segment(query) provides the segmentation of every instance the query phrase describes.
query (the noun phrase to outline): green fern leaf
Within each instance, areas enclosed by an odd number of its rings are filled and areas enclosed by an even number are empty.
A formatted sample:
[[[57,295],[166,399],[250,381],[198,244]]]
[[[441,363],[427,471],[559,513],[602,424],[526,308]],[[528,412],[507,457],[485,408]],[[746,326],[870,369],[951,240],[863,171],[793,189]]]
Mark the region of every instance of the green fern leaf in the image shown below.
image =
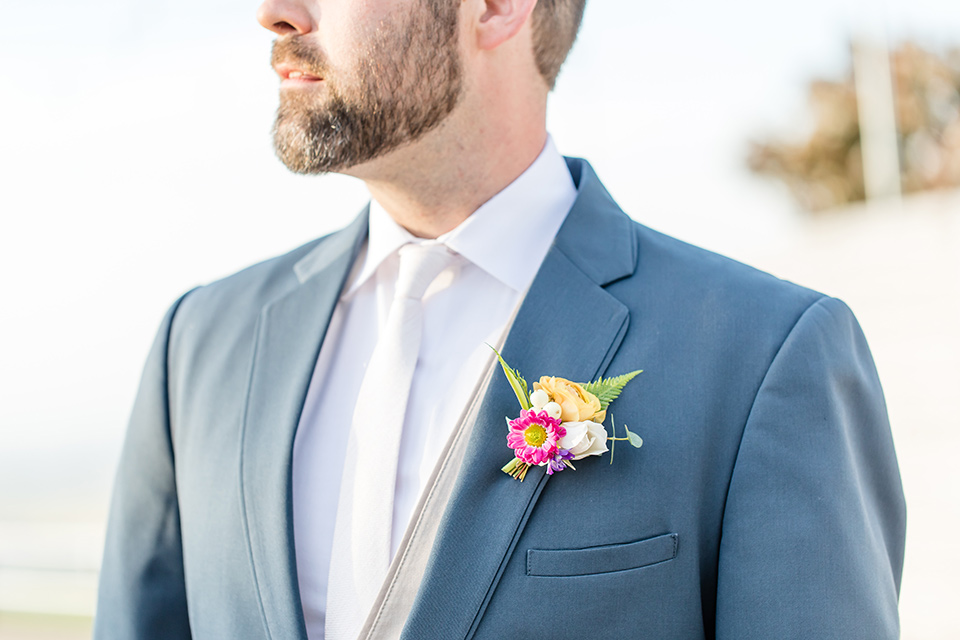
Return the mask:
[[[610,403],[618,397],[626,384],[643,371],[638,370],[626,374],[605,379],[601,378],[596,381],[591,383],[581,384],[584,389],[597,397],[601,405],[601,409],[607,409]]]

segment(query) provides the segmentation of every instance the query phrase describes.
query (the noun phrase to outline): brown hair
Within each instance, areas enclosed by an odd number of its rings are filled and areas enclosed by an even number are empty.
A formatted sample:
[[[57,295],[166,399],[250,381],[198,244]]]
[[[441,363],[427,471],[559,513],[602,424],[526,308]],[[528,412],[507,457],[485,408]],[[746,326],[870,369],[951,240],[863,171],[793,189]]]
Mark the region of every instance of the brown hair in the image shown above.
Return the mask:
[[[539,70],[550,88],[553,88],[562,65],[573,45],[581,23],[586,0],[538,0],[532,15],[533,46],[535,59]]]

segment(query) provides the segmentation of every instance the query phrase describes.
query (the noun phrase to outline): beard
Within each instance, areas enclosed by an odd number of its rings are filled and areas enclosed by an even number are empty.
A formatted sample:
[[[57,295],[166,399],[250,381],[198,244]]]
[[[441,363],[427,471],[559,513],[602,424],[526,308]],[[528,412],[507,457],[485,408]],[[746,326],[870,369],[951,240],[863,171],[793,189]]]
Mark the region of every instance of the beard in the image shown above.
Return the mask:
[[[287,62],[323,79],[322,94],[309,87],[282,91],[273,132],[275,151],[280,160],[293,172],[301,174],[320,174],[340,171],[374,159],[407,143],[415,141],[439,125],[455,108],[462,92],[462,73],[457,43],[459,2],[451,0],[418,0],[408,9],[400,10],[377,29],[350,72],[343,74],[332,68],[322,53],[300,35],[275,40],[272,55],[272,63]]]

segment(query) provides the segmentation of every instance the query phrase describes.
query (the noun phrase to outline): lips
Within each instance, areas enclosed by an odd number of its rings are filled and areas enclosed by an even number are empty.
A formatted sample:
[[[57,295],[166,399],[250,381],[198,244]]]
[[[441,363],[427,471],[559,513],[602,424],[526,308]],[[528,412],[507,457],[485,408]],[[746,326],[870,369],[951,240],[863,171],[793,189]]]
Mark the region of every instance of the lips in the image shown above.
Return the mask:
[[[323,81],[323,77],[309,72],[299,68],[289,63],[281,63],[274,66],[275,70],[285,84],[315,83]]]
[[[301,71],[291,71],[286,77],[286,79],[292,79],[310,81],[314,81],[323,80],[320,77],[305,73]]]

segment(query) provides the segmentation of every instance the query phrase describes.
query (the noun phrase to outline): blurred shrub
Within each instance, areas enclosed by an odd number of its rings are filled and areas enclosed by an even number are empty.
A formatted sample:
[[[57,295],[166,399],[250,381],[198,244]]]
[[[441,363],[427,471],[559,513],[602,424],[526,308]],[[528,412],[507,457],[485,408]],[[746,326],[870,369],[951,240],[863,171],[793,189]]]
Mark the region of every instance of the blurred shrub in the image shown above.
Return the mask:
[[[755,173],[774,177],[784,182],[804,210],[816,211],[865,199],[856,90],[852,68],[843,81],[815,80],[810,84],[809,98],[814,118],[813,131],[805,141],[793,143],[774,140],[756,142],[751,145],[748,164]],[[906,42],[890,54],[895,96],[902,192],[908,193],[941,188],[960,187],[960,49],[954,49],[943,55],[936,54]]]

